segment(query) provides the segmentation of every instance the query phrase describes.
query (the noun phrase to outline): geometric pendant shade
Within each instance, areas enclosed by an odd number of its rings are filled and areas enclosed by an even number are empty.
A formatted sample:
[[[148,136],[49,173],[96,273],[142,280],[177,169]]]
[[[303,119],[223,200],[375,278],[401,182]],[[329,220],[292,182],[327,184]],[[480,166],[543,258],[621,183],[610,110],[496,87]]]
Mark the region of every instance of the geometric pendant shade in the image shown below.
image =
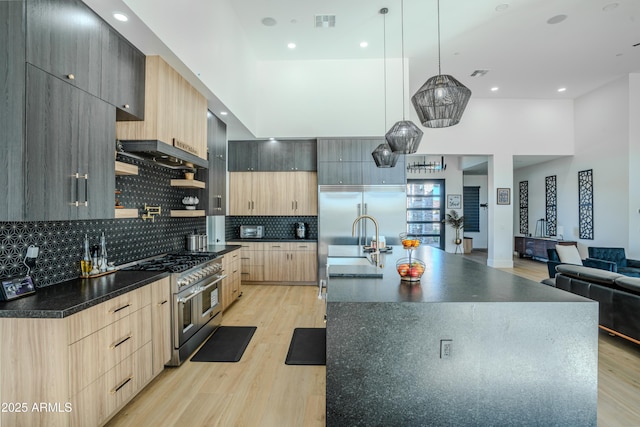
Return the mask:
[[[393,152],[386,142],[381,144],[372,152],[372,156],[378,168],[390,168],[396,166],[399,155]]]
[[[421,122],[425,127],[436,128],[442,128],[452,126],[458,124],[460,120],[471,95],[471,90],[450,75],[438,75],[430,78],[412,97],[412,102]]]
[[[440,32],[440,0],[437,0],[438,44],[438,75],[432,77],[416,92],[412,98],[412,103],[418,115],[423,126],[434,128],[442,128],[452,126],[458,124],[465,109],[471,95],[471,90],[450,75],[443,75],[441,71]]]
[[[416,152],[422,137],[424,133],[411,121],[403,120],[395,123],[385,136],[387,142],[394,153],[403,154],[412,154]]]
[[[395,167],[399,156],[391,151],[391,147],[385,142],[377,146],[375,150],[371,154],[378,168],[390,168]],[[383,60],[384,72],[383,76],[384,98],[384,124],[386,127],[386,15],[388,12],[388,8],[381,8],[379,12],[383,17]]]
[[[416,153],[422,137],[423,133],[413,122],[405,119],[404,95],[405,83],[404,79],[405,75],[404,68],[405,61],[404,46],[404,11],[403,0],[401,0],[401,29],[402,53],[401,57],[402,63],[402,99],[403,97],[402,109],[403,119],[394,124],[385,135],[385,139],[394,153],[403,154],[411,154]]]

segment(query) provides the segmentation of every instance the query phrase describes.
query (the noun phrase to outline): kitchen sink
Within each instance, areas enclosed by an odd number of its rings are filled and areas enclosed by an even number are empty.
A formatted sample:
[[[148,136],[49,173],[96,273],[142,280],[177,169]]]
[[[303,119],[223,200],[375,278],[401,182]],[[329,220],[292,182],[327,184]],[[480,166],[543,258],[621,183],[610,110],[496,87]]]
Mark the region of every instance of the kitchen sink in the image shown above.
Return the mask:
[[[327,265],[331,266],[332,265],[342,265],[363,266],[370,266],[374,265],[365,257],[327,257]]]

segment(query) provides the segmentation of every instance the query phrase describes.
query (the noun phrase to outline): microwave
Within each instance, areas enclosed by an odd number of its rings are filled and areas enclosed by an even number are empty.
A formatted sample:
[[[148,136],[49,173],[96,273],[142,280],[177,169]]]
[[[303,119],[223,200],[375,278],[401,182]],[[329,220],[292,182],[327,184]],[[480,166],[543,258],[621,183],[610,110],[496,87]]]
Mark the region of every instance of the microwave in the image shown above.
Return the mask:
[[[240,238],[245,239],[255,239],[264,237],[264,226],[260,225],[241,225],[240,228]]]

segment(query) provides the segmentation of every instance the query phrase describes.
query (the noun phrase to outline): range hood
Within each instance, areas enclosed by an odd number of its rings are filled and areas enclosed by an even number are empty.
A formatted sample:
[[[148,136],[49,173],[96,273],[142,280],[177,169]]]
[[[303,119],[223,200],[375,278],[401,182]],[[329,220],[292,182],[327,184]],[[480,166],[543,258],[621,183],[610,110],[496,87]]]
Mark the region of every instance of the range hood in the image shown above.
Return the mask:
[[[158,140],[120,140],[119,145],[122,149],[121,153],[126,155],[128,154],[140,159],[151,161],[166,167],[174,169],[208,168],[208,161],[190,153]]]

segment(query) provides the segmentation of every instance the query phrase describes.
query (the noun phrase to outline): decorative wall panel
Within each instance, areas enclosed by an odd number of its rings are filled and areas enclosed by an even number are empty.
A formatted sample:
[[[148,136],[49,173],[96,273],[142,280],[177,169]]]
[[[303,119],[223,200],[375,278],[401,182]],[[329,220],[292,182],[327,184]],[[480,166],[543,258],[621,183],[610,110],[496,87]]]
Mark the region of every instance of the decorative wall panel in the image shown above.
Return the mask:
[[[581,171],[578,172],[579,200],[579,238],[593,240],[594,238],[594,226],[593,203],[593,169]]]
[[[546,218],[547,235],[552,236],[557,236],[557,176],[553,176],[547,176],[545,180]]]
[[[154,222],[138,219],[107,219],[49,222],[0,222],[0,279],[25,275],[28,269],[22,264],[24,256],[29,245],[39,246],[40,252],[35,266],[30,273],[37,287],[46,286],[77,278],[80,272],[79,261],[82,255],[84,234],[89,237],[91,245],[99,243],[100,234],[104,231],[107,243],[108,259],[118,265],[169,252],[183,250],[185,246],[185,236],[195,229],[200,233],[206,233],[206,218],[171,218],[168,213],[172,209],[183,209],[182,198],[191,192],[180,188],[170,187],[170,179],[183,177],[181,172],[137,160],[121,159],[126,162],[138,165],[140,175],[116,177],[116,188],[123,192],[117,197],[126,208],[138,208],[141,213],[144,203],[162,207],[162,215],[155,218]]]
[[[519,215],[520,229],[520,233],[526,236],[529,234],[528,223],[528,181],[521,181],[519,184]]]

